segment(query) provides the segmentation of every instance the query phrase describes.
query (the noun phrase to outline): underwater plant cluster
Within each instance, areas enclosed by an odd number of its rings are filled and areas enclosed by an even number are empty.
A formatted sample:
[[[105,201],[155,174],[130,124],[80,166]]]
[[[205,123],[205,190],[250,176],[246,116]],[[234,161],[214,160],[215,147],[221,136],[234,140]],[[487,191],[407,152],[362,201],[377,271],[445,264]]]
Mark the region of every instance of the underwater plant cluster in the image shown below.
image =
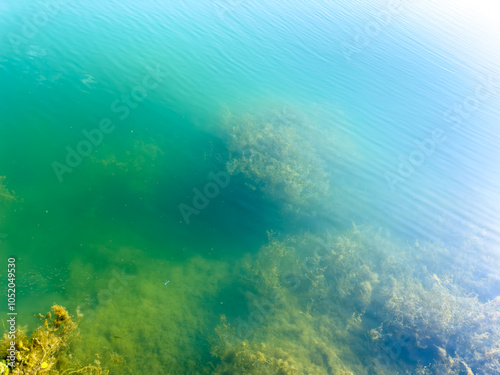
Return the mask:
[[[64,307],[55,304],[46,316],[39,315],[44,323],[39,327],[28,337],[23,329],[17,330],[15,336],[15,358],[14,367],[8,366],[4,360],[0,361],[0,373],[4,375],[26,375],[49,374],[53,375],[74,374],[99,375],[108,375],[108,371],[102,369],[98,358],[91,364],[84,366],[77,366],[68,350],[70,345],[78,336],[77,325]],[[5,354],[11,342],[11,338],[5,333],[0,343],[0,351]]]
[[[473,261],[473,254],[482,254],[480,240],[468,243],[453,265],[445,268],[439,267],[452,251],[441,244],[404,244],[372,229],[354,226],[352,230],[334,235],[330,233],[322,235],[307,233],[278,240],[272,239],[259,253],[247,276],[261,296],[268,296],[276,289],[288,296],[273,306],[273,313],[266,317],[266,322],[256,326],[254,335],[248,340],[258,346],[261,330],[272,330],[274,324],[282,327],[281,336],[300,347],[307,341],[303,332],[308,332],[315,344],[324,339],[325,346],[337,352],[336,361],[324,359],[315,364],[325,372],[302,369],[290,373],[342,373],[346,371],[371,374],[404,373],[433,374],[494,374],[500,372],[500,330],[497,322],[500,317],[500,299],[487,286],[498,281],[493,268],[486,269],[483,265],[493,261],[488,258]],[[314,345],[308,344],[295,353],[306,354],[299,362],[304,366],[315,357]],[[479,274],[484,276],[480,283],[473,282]],[[275,329],[271,340],[276,340],[280,336]],[[284,348],[288,345],[281,341],[278,347]],[[465,275],[457,281],[456,274]],[[287,338],[284,332],[294,332]],[[228,326],[224,320],[222,327]]]
[[[282,203],[287,209],[295,211],[317,203],[326,196],[329,189],[329,183],[328,174],[325,168],[325,162],[316,152],[311,139],[304,134],[300,133],[298,129],[305,129],[306,125],[302,119],[290,114],[280,117],[272,116],[268,117],[251,113],[245,113],[241,115],[235,115],[228,110],[223,117],[223,127],[228,129],[229,141],[230,159],[227,163],[227,169],[230,174],[243,173],[247,178],[247,185],[254,189],[258,189],[270,198]],[[297,120],[292,123],[290,119]]]

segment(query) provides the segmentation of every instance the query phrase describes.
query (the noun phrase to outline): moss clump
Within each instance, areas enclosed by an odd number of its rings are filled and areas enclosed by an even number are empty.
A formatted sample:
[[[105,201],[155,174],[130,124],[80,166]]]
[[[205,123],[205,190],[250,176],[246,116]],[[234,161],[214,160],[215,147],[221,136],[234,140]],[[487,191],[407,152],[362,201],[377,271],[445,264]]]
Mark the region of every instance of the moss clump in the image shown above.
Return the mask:
[[[231,154],[230,159],[227,163],[227,169],[230,174],[241,173],[247,178],[247,184],[250,188],[260,190],[268,197],[282,203],[289,209],[297,210],[316,203],[327,194],[329,187],[328,174],[325,169],[324,162],[309,140],[309,126],[306,121],[298,116],[290,116],[284,121],[277,121],[271,116],[262,115],[260,116],[248,113],[237,116],[228,111],[223,115],[223,126],[229,134],[228,145]]]
[[[71,374],[104,375],[109,373],[102,369],[98,360],[92,365],[82,367],[72,368],[71,358],[68,354],[69,346],[78,335],[77,325],[64,307],[55,304],[52,308],[52,313],[49,312],[45,317],[40,314],[40,317],[43,321],[43,325],[37,328],[30,337],[26,336],[25,330],[16,330],[15,346],[16,350],[16,365],[14,369],[10,370],[10,374],[19,375],[32,375],[45,374],[56,375]],[[1,353],[6,353],[11,341],[6,332],[0,342],[0,347]],[[7,353],[2,359],[7,364]]]

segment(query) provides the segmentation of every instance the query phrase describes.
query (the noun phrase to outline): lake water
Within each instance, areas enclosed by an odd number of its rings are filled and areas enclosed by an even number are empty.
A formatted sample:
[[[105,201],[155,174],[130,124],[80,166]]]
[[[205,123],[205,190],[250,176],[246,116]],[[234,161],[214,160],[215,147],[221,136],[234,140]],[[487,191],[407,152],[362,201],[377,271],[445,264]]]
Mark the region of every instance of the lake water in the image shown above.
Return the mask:
[[[466,1],[337,1],[141,1],[3,0],[0,4],[0,197],[0,241],[3,280],[9,256],[16,258],[16,323],[31,330],[41,324],[34,316],[60,304],[79,320],[80,337],[66,352],[50,362],[52,372],[94,363],[98,352],[101,365],[112,374],[491,374],[500,373],[500,149],[500,51],[497,6]],[[7,320],[7,299],[2,300],[2,320]]]

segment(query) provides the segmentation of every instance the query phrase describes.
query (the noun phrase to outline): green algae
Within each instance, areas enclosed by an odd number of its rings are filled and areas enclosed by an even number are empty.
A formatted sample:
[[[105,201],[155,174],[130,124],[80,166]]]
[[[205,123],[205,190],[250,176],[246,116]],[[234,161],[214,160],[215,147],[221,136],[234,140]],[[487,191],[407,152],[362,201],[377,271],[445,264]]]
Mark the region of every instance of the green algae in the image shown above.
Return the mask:
[[[55,375],[75,374],[90,375],[106,375],[110,372],[102,369],[99,359],[95,359],[92,364],[82,365],[69,354],[69,350],[74,341],[78,339],[78,329],[77,324],[63,306],[53,305],[52,310],[53,316],[50,312],[45,316],[38,316],[43,320],[43,324],[35,329],[29,338],[23,328],[16,329],[14,337],[5,333],[0,342],[0,352],[6,358],[0,357],[1,363],[0,369],[3,374],[24,375],[36,375],[40,374]],[[6,369],[7,357],[7,349],[12,346],[14,342],[16,360],[14,368]],[[82,317],[78,314],[78,320]]]
[[[220,360],[218,373],[254,373],[280,373],[340,373],[344,371],[375,374],[402,373],[443,374],[498,373],[500,337],[497,321],[500,317],[499,298],[483,302],[471,291],[466,280],[456,283],[447,272],[431,273],[427,270],[436,265],[431,262],[443,258],[448,251],[437,244],[426,244],[433,252],[433,256],[425,257],[426,253],[420,244],[411,245],[400,242],[370,228],[354,227],[350,232],[318,235],[308,233],[277,240],[273,235],[253,260],[246,259],[241,277],[254,286],[255,293],[247,301],[255,310],[242,319],[237,319],[230,322],[224,316],[216,331],[218,339],[213,352]],[[463,270],[469,274],[481,264],[468,259],[469,265]],[[278,360],[289,365],[286,370],[278,366]],[[328,360],[318,361],[318,353],[322,353]],[[324,347],[332,351],[326,357]]]
[[[74,265],[70,281],[75,283],[74,290],[81,290],[80,280],[87,280],[84,289],[98,291],[93,295],[88,295],[82,300],[68,299],[70,305],[79,304],[83,315],[82,322],[82,340],[86,345],[76,346],[73,355],[83,361],[93,357],[95,348],[103,348],[99,351],[103,363],[114,373],[133,374],[149,371],[153,373],[174,374],[187,372],[195,374],[205,371],[203,364],[210,360],[210,351],[207,338],[213,326],[210,322],[218,319],[206,306],[221,304],[213,300],[217,291],[228,282],[228,264],[221,262],[195,257],[186,262],[181,263],[160,259],[152,260],[139,250],[131,248],[115,248],[111,246],[97,246],[91,251],[96,252],[106,266],[98,271],[93,266],[82,272],[80,265]],[[113,281],[125,277],[122,284]],[[170,282],[166,287],[164,283],[167,278]]]
[[[328,174],[323,161],[312,145],[310,137],[306,137],[298,131],[306,121],[290,115],[292,121],[278,121],[265,114],[244,113],[236,116],[227,109],[222,118],[222,127],[227,129],[231,156],[226,165],[228,173],[232,174],[240,172],[248,179],[247,183],[249,188],[261,191],[270,198],[282,203],[286,208],[294,211],[316,203],[327,194],[329,187]]]
[[[482,288],[477,287],[477,277],[469,278],[468,275],[479,273],[485,264],[479,255],[479,248],[473,252],[476,259],[470,258],[471,254],[468,249],[456,254],[457,260],[437,271],[433,260],[446,258],[450,250],[439,244],[429,244],[421,245],[417,243],[399,258],[398,262],[384,265],[391,277],[381,295],[386,299],[384,310],[386,318],[384,324],[379,327],[378,345],[385,345],[383,337],[404,336],[410,345],[405,345],[405,356],[416,368],[419,364],[419,374],[470,374],[474,373],[491,374],[500,372],[500,330],[497,323],[500,318],[500,297],[480,295]],[[490,263],[499,265],[497,261],[490,259]],[[403,360],[400,365],[409,368]],[[463,272],[461,277],[453,277],[460,274],[458,270]],[[434,268],[436,272],[428,271]]]
[[[113,374],[161,373],[224,374],[385,374],[409,373],[430,374],[494,374],[499,370],[500,334],[498,326],[500,303],[488,285],[494,277],[495,262],[485,252],[481,258],[480,242],[473,240],[466,243],[463,252],[436,243],[405,243],[391,237],[382,231],[362,226],[354,226],[348,231],[285,235],[269,232],[267,242],[257,251],[231,261],[214,260],[207,256],[193,255],[180,262],[133,247],[108,242],[89,246],[69,263],[65,293],[59,295],[60,303],[81,314],[79,337],[58,363],[60,367],[79,368],[96,361]],[[442,263],[451,253],[456,254],[454,262]],[[487,258],[492,268],[484,268]]]
[[[250,313],[242,319],[238,319],[229,324],[224,316],[217,329],[213,347],[213,354],[221,360],[214,373],[223,374],[237,373],[292,374],[341,374],[360,373],[364,365],[356,353],[363,343],[360,315],[353,311],[347,313],[340,311],[336,313],[321,311],[316,307],[317,299],[324,299],[328,292],[318,280],[312,280],[312,273],[303,276],[302,262],[305,248],[310,244],[310,235],[289,237],[281,241],[276,238],[274,234],[270,234],[269,243],[263,247],[253,260],[246,259],[240,276],[254,286],[255,294],[247,297]]]
[[[0,202],[5,202],[13,201],[16,199],[14,193],[10,192],[6,186],[4,182],[6,178],[5,176],[0,176]]]

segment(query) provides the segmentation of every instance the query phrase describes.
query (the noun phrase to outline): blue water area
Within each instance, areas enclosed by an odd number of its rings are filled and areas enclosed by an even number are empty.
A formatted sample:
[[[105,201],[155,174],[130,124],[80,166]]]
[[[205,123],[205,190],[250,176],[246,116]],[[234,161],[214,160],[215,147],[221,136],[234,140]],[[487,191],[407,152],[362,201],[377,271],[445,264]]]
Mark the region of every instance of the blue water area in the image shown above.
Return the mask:
[[[468,2],[360,1],[153,1],[2,0],[0,7],[0,245],[3,262],[15,257],[18,320],[30,332],[40,324],[32,315],[49,311],[54,302],[65,307],[78,321],[81,340],[44,360],[53,372],[94,364],[95,353],[100,353],[99,371],[121,374],[388,374],[496,374],[500,369],[498,316],[500,288],[500,151],[500,83],[498,9]]]

